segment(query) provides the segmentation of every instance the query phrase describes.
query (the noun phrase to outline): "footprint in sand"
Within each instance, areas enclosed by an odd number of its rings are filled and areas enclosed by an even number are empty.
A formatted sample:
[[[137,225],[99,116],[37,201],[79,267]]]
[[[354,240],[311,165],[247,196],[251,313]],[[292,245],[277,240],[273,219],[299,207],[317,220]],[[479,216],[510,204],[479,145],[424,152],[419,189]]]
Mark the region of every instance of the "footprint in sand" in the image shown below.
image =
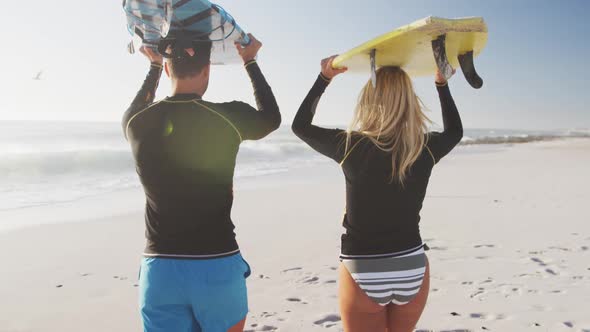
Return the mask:
[[[430,249],[431,250],[445,251],[449,249],[447,247],[437,246],[431,246]]]
[[[492,278],[488,277],[489,278],[485,280],[480,282],[479,284],[493,283],[494,281]]]
[[[295,267],[287,269],[286,269],[282,271],[283,273],[293,271],[300,270],[304,269],[301,267]]]
[[[299,302],[303,301],[299,298],[295,297],[290,297],[285,299],[289,302]]]
[[[265,331],[277,331],[278,329],[277,327],[268,325],[264,325],[255,329],[245,330],[244,331],[244,332],[248,332]]]
[[[539,266],[547,266],[547,264],[543,261],[540,259],[535,257],[531,257],[530,260],[532,260],[534,262],[539,264]]]
[[[477,244],[479,245],[474,245],[474,248],[480,248],[484,247],[491,248],[495,248],[495,245],[491,244]]]
[[[335,326],[339,322],[341,321],[341,317],[339,315],[335,314],[328,314],[315,321],[314,322],[315,325],[319,325],[328,328]]]
[[[544,272],[548,272],[547,273],[555,276],[559,274],[553,270],[554,269],[548,268],[544,270],[546,271]]]
[[[574,326],[574,324],[572,322],[568,321],[562,323],[564,324],[564,325],[570,328],[573,328]]]
[[[262,318],[266,318],[274,316],[278,313],[274,312],[262,312],[262,314],[260,315]]]
[[[533,255],[541,255],[545,253],[546,252],[542,250],[540,251],[529,251],[528,254]]]
[[[308,277],[301,280],[302,283],[309,284],[317,284],[319,280],[319,277],[315,276],[311,276],[313,277]]]
[[[472,313],[469,315],[471,318],[484,319],[486,318],[486,314],[482,313]]]
[[[486,291],[480,290],[470,295],[470,298],[476,298],[486,293],[484,292]]]
[[[331,279],[333,280],[328,280],[324,281],[324,284],[333,284],[337,282],[338,281]]]
[[[563,251],[567,252],[571,251],[571,249],[562,247],[552,246],[548,248],[551,249]]]

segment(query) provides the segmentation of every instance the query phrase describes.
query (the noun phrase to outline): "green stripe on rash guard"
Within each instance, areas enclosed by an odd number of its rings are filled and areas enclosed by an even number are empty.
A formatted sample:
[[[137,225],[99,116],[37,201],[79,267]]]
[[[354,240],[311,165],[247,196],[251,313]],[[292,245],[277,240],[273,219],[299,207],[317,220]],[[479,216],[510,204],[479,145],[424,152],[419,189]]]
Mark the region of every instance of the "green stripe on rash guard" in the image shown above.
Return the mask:
[[[243,138],[241,134],[235,125],[227,118],[218,112],[207,106],[198,102],[199,101],[194,100],[193,102],[198,105],[213,113],[217,115],[227,122],[235,131],[237,134],[240,141],[241,143],[243,140]]]
[[[161,102],[157,102],[140,111],[130,118],[126,125],[125,134],[126,139],[128,139],[128,133],[131,122],[140,115],[145,112],[151,109],[155,106],[159,104]]]
[[[346,160],[355,148],[366,136],[364,136],[360,139],[358,140],[346,154],[343,159],[340,163],[340,166],[342,166]]]

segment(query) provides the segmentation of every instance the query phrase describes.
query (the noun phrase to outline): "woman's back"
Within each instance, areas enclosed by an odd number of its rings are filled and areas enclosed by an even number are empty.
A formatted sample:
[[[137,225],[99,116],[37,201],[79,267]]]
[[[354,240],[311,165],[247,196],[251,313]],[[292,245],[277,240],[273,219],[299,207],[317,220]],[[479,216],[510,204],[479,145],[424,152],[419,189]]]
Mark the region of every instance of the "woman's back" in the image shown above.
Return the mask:
[[[391,178],[392,170],[391,153],[378,148],[372,141],[365,137],[356,135],[354,148],[342,163],[342,167],[346,180],[346,213],[343,224],[347,231],[343,237],[342,250],[343,255],[359,255],[380,254],[399,251],[420,245],[422,241],[419,234],[419,215],[434,162],[432,155],[425,146],[418,158],[410,168],[403,184]]]
[[[292,125],[294,133],[317,151],[341,164],[346,178],[346,212],[343,223],[347,233],[342,235],[342,256],[346,257],[389,254],[416,247],[422,244],[419,230],[420,212],[433,166],[456,146],[462,137],[462,125],[458,112],[447,84],[437,86],[443,115],[444,131],[421,134],[424,144],[417,146],[415,157],[406,166],[402,182],[393,170],[394,164],[400,170],[401,163],[394,156],[404,156],[398,151],[407,147],[406,141],[394,146],[382,145],[379,139],[367,134],[353,133],[349,135],[344,130],[322,128],[311,124],[320,98],[330,82],[327,78],[320,75],[301,106]],[[410,153],[405,153],[406,162]]]

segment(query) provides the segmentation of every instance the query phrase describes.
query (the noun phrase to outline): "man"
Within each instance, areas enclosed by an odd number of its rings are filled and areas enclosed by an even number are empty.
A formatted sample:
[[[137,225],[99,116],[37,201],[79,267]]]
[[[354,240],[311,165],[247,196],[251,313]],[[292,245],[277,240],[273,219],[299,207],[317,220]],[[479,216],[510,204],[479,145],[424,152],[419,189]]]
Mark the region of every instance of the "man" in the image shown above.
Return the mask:
[[[151,62],[150,70],[142,87],[124,116],[123,127],[126,137],[131,145],[138,173],[146,195],[146,210],[145,215],[147,244],[140,271],[140,304],[145,332],[202,331],[209,332],[242,331],[248,310],[245,278],[250,274],[250,268],[240,254],[231,217],[234,169],[239,146],[242,141],[262,139],[280,126],[281,116],[274,96],[255,59],[262,44],[251,35],[252,43],[246,47],[236,46],[252,82],[258,110],[242,102],[213,103],[202,100],[209,83],[211,43],[195,43],[192,48],[177,50],[164,65],[162,56],[147,48],[141,50]],[[172,82],[172,96],[152,104],[163,67]]]

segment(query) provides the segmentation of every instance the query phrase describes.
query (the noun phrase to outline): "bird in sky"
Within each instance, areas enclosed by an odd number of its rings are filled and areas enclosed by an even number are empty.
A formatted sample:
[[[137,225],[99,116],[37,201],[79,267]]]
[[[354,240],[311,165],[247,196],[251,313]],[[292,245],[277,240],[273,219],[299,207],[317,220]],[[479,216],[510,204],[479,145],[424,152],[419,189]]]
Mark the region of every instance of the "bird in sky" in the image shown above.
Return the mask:
[[[41,79],[41,77],[43,73],[42,69],[41,71],[38,72],[33,78],[33,80],[40,81]]]

